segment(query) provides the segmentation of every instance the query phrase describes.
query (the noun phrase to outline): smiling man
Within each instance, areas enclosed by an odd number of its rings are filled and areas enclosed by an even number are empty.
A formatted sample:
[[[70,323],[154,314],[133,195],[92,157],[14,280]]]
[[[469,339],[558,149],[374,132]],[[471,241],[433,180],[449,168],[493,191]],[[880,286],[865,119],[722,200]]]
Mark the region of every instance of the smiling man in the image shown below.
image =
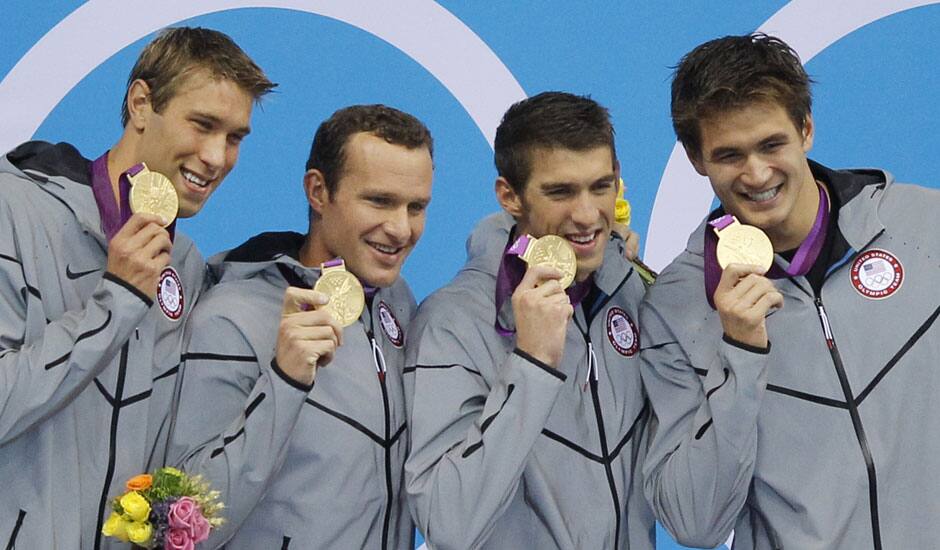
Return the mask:
[[[220,282],[201,299],[189,327],[185,371],[171,455],[189,471],[201,472],[223,493],[227,522],[206,544],[231,549],[286,548],[413,548],[414,528],[405,506],[402,473],[407,447],[402,378],[406,332],[416,304],[407,285],[400,277],[401,266],[423,233],[432,182],[432,138],[426,127],[413,116],[379,104],[341,108],[317,129],[303,182],[311,212],[307,235],[289,232],[264,233],[210,260],[210,268]],[[323,306],[328,297],[311,289],[338,258],[365,285],[366,305],[360,317],[344,330]]]
[[[95,161],[86,160],[70,144],[25,143],[0,159],[0,297],[0,477],[6,484],[0,496],[0,538],[8,546],[50,549],[97,548],[107,544],[100,532],[110,498],[123,492],[126,479],[163,463],[168,417],[182,337],[182,323],[203,286],[204,261],[190,241],[165,220],[150,214],[131,214],[128,207],[129,175],[138,172],[140,162],[168,177],[180,198],[179,217],[194,216],[237,161],[240,140],[248,133],[253,103],[275,86],[227,35],[206,29],[180,28],[165,31],[145,48],[129,76],[122,116],[124,131],[118,143]]]
[[[406,376],[412,451],[405,469],[412,513],[432,548],[542,548],[654,548],[653,521],[640,487],[639,466],[645,451],[647,410],[638,370],[637,305],[644,292],[644,282],[623,257],[623,240],[612,235],[619,168],[615,155],[614,135],[607,110],[589,98],[548,91],[515,104],[504,115],[495,139],[496,195],[505,212],[483,220],[468,240],[468,262],[452,282],[421,304],[408,345]],[[575,284],[566,291],[559,283],[561,272],[545,266],[527,266],[519,257],[518,238],[560,235],[574,248],[577,260]]]
[[[714,548],[735,531],[734,549],[800,548],[864,549],[936,547],[940,532],[933,520],[940,512],[933,480],[940,465],[940,411],[933,401],[940,388],[937,371],[940,343],[935,322],[940,312],[936,287],[940,249],[935,222],[940,192],[896,182],[882,170],[833,170],[807,159],[816,132],[811,110],[810,81],[794,51],[777,38],[756,34],[721,38],[699,46],[680,61],[672,83],[672,113],[675,130],[697,172],[707,177],[722,205],[691,235],[687,249],[662,273],[641,307],[643,377],[658,424],[644,467],[646,492],[659,519],[682,544]],[[715,252],[729,221],[727,214],[766,232],[775,254],[769,271],[733,262],[721,270]]]

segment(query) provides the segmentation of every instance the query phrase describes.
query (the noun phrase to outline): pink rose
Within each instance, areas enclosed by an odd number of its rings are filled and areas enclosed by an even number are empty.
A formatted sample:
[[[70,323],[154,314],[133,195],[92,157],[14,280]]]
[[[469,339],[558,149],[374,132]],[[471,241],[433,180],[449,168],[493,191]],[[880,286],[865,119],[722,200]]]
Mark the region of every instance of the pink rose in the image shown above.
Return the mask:
[[[167,532],[164,545],[164,550],[194,550],[194,543],[186,529],[170,528]]]
[[[188,532],[191,526],[192,517],[197,508],[195,501],[189,497],[182,497],[171,505],[168,515],[168,521],[169,527],[177,529],[184,529]]]
[[[197,509],[193,515],[190,530],[191,537],[194,543],[200,543],[208,538],[211,527],[209,523],[203,515],[202,516],[201,510]]]

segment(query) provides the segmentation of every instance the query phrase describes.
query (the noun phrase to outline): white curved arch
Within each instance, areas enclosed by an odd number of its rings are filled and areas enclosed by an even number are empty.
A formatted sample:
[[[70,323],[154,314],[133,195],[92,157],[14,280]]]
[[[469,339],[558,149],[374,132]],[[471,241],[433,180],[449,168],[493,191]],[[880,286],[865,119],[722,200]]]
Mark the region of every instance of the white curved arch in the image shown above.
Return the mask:
[[[798,52],[804,63],[843,37],[868,24],[888,16],[914,8],[940,3],[940,0],[882,0],[875,2],[844,0],[830,0],[823,2],[812,0],[793,0],[760,26],[758,30],[780,37]],[[677,255],[684,250],[689,235],[707,214],[713,199],[713,194],[707,179],[698,175],[688,161],[681,145],[677,142],[669,158],[659,185],[650,220],[643,259],[654,269],[662,269]]]
[[[29,139],[62,98],[88,74],[115,53],[149,33],[188,18],[236,8],[278,8],[302,11],[335,19],[364,30],[388,42],[419,63],[442,83],[465,109],[491,145],[502,113],[510,104],[526,97],[525,92],[508,69],[488,46],[459,19],[432,0],[397,0],[393,2],[372,2],[364,0],[234,0],[90,0],[57,24],[27,52],[0,83],[0,151],[7,151],[22,141]]]

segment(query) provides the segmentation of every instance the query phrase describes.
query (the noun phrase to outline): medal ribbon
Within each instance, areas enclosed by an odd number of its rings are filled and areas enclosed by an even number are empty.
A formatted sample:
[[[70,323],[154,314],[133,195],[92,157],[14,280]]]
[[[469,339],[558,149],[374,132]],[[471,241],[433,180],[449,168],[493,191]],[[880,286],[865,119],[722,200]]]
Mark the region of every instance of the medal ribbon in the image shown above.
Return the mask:
[[[142,163],[138,163],[122,174],[119,179],[118,186],[120,201],[115,198],[112,188],[107,165],[108,153],[107,151],[92,163],[91,168],[92,189],[99,212],[102,228],[106,236],[107,243],[111,241],[114,236],[130,218],[132,213],[129,203],[129,198],[131,185],[129,178],[139,173],[144,167]],[[171,241],[174,241],[176,219],[167,228]]]
[[[766,275],[769,279],[776,279],[792,276],[802,276],[808,273],[818,258],[825,240],[826,229],[828,225],[829,215],[828,195],[823,187],[817,183],[819,194],[819,205],[816,217],[809,233],[797,250],[788,267],[784,269],[774,263]],[[704,273],[706,296],[711,308],[715,308],[713,297],[721,277],[722,270],[717,260],[717,251],[718,237],[715,232],[706,230],[704,237]],[[707,223],[719,231],[732,223],[732,217],[729,213]]]
[[[525,275],[526,265],[521,256],[527,250],[530,240],[527,235],[523,235],[507,248],[502,258],[497,274],[495,303],[496,301],[496,316],[494,327],[501,336],[511,336],[516,332],[502,326],[499,319],[499,313],[506,301],[510,297]],[[573,307],[577,307],[588,294],[594,279],[589,278],[583,281],[572,285],[565,291],[569,298]]]

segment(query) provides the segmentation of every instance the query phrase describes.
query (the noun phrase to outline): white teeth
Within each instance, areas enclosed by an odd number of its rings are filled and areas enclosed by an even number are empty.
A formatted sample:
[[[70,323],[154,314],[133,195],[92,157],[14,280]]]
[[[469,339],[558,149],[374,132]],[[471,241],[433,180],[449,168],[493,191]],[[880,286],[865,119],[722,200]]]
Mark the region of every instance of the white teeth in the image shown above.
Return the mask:
[[[593,233],[586,236],[570,235],[569,234],[568,239],[572,241],[579,244],[587,244],[594,240],[594,235]]]
[[[381,252],[389,254],[393,254],[397,252],[400,248],[388,246],[377,243],[370,243],[372,246]]]
[[[757,193],[747,193],[748,198],[753,201],[758,202],[765,201],[771,199],[776,196],[780,189],[780,186],[777,186],[766,191]]]
[[[190,172],[183,170],[182,173],[185,179],[190,182],[200,187],[204,187],[208,185],[208,181],[199,178]]]

